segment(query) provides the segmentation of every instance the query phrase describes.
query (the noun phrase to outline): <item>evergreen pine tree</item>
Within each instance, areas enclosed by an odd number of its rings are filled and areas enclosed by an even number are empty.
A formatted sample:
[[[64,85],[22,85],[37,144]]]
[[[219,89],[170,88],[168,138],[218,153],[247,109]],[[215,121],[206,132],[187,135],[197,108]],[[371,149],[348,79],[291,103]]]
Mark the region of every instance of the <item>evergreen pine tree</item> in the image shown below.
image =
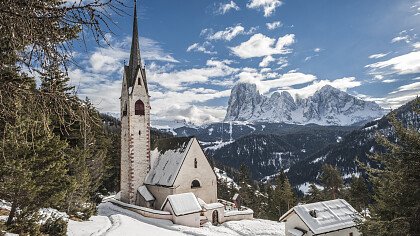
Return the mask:
[[[377,169],[367,168],[369,175],[372,180],[374,193],[374,203],[370,209],[372,216],[362,223],[361,231],[366,235],[417,235],[420,231],[420,148],[420,134],[417,130],[406,128],[398,121],[394,114],[390,114],[389,118],[395,132],[395,136],[396,144],[390,141],[385,137],[379,134],[377,137],[378,142],[388,150],[384,153],[377,153],[372,156],[372,159],[380,163],[381,169]],[[420,100],[417,100],[414,109],[418,114],[420,104]]]
[[[369,202],[370,197],[369,194],[369,190],[366,183],[364,179],[360,177],[353,176],[350,184],[349,195],[349,201],[352,206],[357,210],[360,212],[366,208]]]
[[[308,194],[307,198],[306,198],[308,203],[310,203],[322,201],[324,200],[323,194],[321,190],[313,183],[311,183],[309,187]]]
[[[327,164],[324,164],[322,168],[321,180],[325,187],[325,191],[328,193],[328,198],[331,199],[336,199],[338,195],[339,191],[343,186],[343,181],[341,177],[341,174],[338,169],[337,169],[331,165]]]
[[[273,211],[276,211],[276,217],[277,219],[282,215],[288,211],[294,204],[295,200],[293,192],[290,184],[287,177],[284,173],[285,172],[281,171],[276,179],[275,183],[276,183],[274,192],[273,197]]]

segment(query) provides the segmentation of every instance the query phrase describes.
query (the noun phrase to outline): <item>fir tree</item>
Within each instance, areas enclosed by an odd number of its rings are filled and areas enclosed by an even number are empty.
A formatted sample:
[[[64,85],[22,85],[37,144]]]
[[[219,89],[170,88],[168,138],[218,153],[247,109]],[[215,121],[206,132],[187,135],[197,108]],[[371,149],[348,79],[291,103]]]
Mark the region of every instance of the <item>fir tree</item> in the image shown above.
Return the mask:
[[[395,132],[396,142],[392,142],[382,135],[377,135],[377,141],[387,149],[386,153],[377,153],[372,156],[373,160],[380,163],[381,168],[377,169],[367,168],[369,175],[372,180],[374,193],[374,203],[370,209],[372,216],[362,223],[361,231],[366,235],[417,235],[420,231],[420,165],[420,135],[417,130],[406,128],[398,121],[394,114],[390,114],[389,119]],[[416,102],[414,110],[418,113],[420,101]]]
[[[318,188],[314,183],[311,183],[309,187],[308,194],[308,196],[306,198],[307,202],[310,203],[322,201],[324,200],[323,192],[319,189]]]
[[[321,180],[325,187],[325,191],[330,194],[328,194],[328,198],[332,199],[336,199],[340,189],[343,187],[343,181],[341,177],[341,174],[338,169],[337,169],[331,165],[327,164],[324,164],[322,168]]]
[[[365,210],[369,202],[370,197],[369,194],[369,190],[366,183],[364,179],[360,177],[353,176],[350,184],[349,195],[349,201],[354,208],[360,212],[363,210]]]
[[[273,210],[277,210],[277,217],[275,218],[278,218],[285,213],[293,206],[295,201],[291,186],[286,176],[283,171],[281,171],[275,182],[276,183],[274,192],[273,196],[273,200],[274,206]]]

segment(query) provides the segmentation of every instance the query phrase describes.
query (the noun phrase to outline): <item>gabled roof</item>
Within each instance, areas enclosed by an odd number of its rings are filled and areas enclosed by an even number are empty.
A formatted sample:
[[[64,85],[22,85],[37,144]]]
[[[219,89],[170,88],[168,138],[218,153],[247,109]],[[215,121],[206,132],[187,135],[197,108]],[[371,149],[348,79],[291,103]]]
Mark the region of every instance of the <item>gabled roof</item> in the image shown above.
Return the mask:
[[[141,195],[147,202],[155,200],[154,196],[150,193],[146,186],[143,185],[138,188],[138,191]]]
[[[174,183],[180,169],[186,157],[192,143],[195,138],[191,137],[176,137],[174,138],[162,139],[155,142],[151,152],[151,169],[147,175],[145,180],[145,184],[151,185],[155,185],[171,187]]]
[[[321,234],[329,232],[343,229],[356,226],[355,219],[360,218],[360,216],[356,210],[348,203],[342,199],[338,199],[334,200],[301,205],[296,206],[291,209],[282,216],[279,220],[284,222],[289,217],[291,213],[295,212],[299,217],[308,227],[314,234]],[[316,217],[311,216],[310,212],[315,210]]]
[[[171,207],[175,215],[178,216],[185,215],[193,213],[200,212],[202,209],[196,197],[193,193],[189,192],[190,193],[185,193],[172,195],[168,195],[161,209],[165,208],[166,204],[170,204]]]

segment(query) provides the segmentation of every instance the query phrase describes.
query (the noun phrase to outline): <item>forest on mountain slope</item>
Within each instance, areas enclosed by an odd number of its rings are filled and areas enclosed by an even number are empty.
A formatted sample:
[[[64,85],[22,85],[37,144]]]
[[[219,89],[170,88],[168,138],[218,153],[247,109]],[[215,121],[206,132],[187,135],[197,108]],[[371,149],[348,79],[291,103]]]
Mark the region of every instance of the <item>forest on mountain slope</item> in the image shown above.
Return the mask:
[[[0,221],[0,233],[13,232],[22,235],[65,235],[67,222],[60,218],[53,218],[40,223],[39,209],[51,207],[67,213],[72,219],[85,220],[95,213],[97,205],[103,196],[118,192],[120,143],[118,120],[101,115],[88,99],[80,100],[70,84],[66,69],[69,62],[71,42],[80,37],[82,32],[91,32],[98,43],[104,38],[107,15],[103,8],[108,7],[120,13],[119,1],[89,1],[82,6],[66,5],[61,1],[48,0],[16,1],[4,0],[0,6],[0,112],[0,153],[2,161],[0,168],[0,199],[11,203],[11,209],[0,213],[7,216],[7,222]],[[381,165],[381,170],[366,166],[369,183],[355,176],[347,187],[342,182],[340,170],[331,165],[323,165],[320,180],[324,190],[311,186],[309,195],[303,196],[293,189],[287,176],[281,171],[276,179],[265,184],[253,181],[247,167],[243,165],[237,169],[227,168],[239,185],[239,190],[219,180],[219,197],[229,199],[237,192],[241,194],[244,204],[254,209],[256,217],[277,220],[280,215],[299,202],[309,202],[341,197],[347,199],[360,210],[367,206],[371,209],[371,217],[361,225],[362,231],[369,235],[412,235],[420,231],[418,223],[420,212],[419,200],[420,139],[418,130],[410,124],[406,127],[390,115],[390,124],[398,142],[391,142],[379,133],[377,139],[384,151],[374,153],[369,157]],[[155,132],[152,139],[169,135]],[[417,100],[414,111],[418,114]]]

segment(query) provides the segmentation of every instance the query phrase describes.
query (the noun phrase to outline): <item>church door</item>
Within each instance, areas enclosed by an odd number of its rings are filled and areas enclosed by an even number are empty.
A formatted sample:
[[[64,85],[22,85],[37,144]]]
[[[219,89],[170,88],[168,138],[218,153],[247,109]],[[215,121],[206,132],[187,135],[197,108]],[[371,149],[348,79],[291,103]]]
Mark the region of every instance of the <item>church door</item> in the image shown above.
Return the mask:
[[[218,211],[216,210],[214,210],[212,214],[212,221],[213,225],[218,225],[219,223],[218,215]]]

